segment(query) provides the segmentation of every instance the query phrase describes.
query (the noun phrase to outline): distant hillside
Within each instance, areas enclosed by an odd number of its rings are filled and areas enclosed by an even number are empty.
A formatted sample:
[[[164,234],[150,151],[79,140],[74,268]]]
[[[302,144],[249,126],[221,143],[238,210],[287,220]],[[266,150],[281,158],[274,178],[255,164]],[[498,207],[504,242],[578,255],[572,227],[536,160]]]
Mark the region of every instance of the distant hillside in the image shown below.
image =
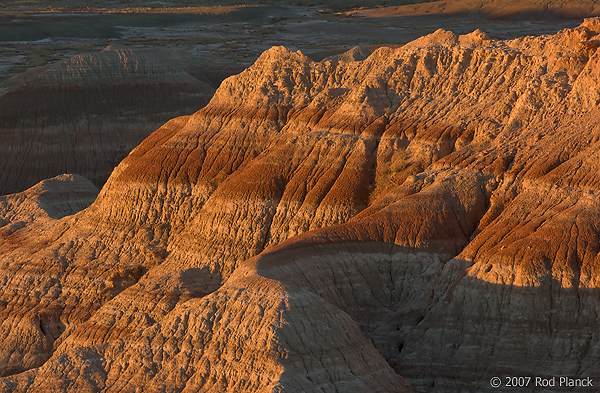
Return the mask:
[[[479,13],[492,18],[504,18],[546,16],[550,16],[566,18],[582,18],[600,15],[600,1],[596,0],[505,0],[444,0],[440,1],[424,2],[413,1],[402,4],[391,4],[394,2],[387,2],[386,7],[358,11],[357,15],[372,17],[387,17],[413,15],[428,15],[462,13]]]
[[[136,10],[140,12],[162,9],[173,9],[189,7],[196,7],[196,12],[203,9],[208,12],[215,12],[209,8],[216,6],[223,7],[246,5],[282,5],[305,6],[345,10],[361,8],[378,8],[382,15],[390,16],[388,7],[401,7],[397,12],[404,14],[413,12],[433,14],[438,13],[469,12],[482,12],[486,14],[498,16],[510,15],[521,12],[554,13],[567,17],[579,17],[597,15],[598,11],[598,0],[592,0],[480,0],[357,0],[353,1],[335,0],[296,0],[292,2],[281,0],[264,1],[260,0],[250,0],[242,2],[232,1],[204,0],[199,4],[192,4],[188,1],[182,0],[165,1],[157,2],[104,0],[98,1],[79,2],[74,7],[72,2],[57,0],[42,3],[17,1],[4,1],[0,6],[0,17],[3,13],[31,11],[38,10],[45,12],[52,10],[63,12],[88,12],[95,9],[116,10],[125,9]]]
[[[81,55],[21,74],[0,84],[0,195],[21,191],[44,179],[65,173],[77,173],[93,181],[98,187],[102,186],[114,168],[129,152],[155,129],[173,117],[193,113],[208,103],[215,89],[175,66],[157,57],[128,50],[106,50],[102,52]]]

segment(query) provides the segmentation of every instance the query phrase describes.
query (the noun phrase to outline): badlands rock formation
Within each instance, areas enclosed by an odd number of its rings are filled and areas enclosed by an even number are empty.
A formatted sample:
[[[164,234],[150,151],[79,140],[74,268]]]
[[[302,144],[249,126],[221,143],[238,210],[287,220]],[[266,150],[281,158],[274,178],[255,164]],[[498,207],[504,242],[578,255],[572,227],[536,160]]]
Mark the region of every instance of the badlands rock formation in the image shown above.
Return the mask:
[[[167,120],[178,115],[193,113],[207,103],[214,92],[212,87],[167,62],[149,55],[125,50],[107,50],[103,52],[81,55],[21,74],[0,84],[0,195],[22,191],[44,179],[65,173],[77,173],[91,180],[98,186],[102,185],[119,162],[148,135]]]
[[[491,376],[563,375],[600,378],[598,329],[598,274],[600,190],[598,175],[600,79],[600,20],[590,18],[579,27],[548,36],[493,42],[481,30],[461,37],[442,30],[397,49],[381,48],[362,61],[332,59],[317,63],[279,46],[266,51],[251,68],[224,81],[208,106],[193,115],[173,119],[149,136],[119,164],[93,204],[75,215],[47,218],[43,225],[14,228],[0,242],[0,338],[0,392],[15,392],[403,392],[412,391],[489,392]]]

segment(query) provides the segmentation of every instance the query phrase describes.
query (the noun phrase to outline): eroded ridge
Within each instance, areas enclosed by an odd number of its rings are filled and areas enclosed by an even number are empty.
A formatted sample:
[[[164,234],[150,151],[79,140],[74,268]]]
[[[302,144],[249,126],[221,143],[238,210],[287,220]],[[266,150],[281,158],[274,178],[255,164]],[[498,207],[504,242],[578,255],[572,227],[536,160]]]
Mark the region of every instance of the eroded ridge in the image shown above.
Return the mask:
[[[505,372],[550,373],[589,375],[597,370],[598,341],[591,332],[597,323],[598,188],[597,183],[599,57],[597,50],[600,21],[590,18],[579,27],[548,36],[494,42],[479,30],[461,37],[441,30],[398,49],[381,48],[360,62],[348,56],[317,63],[281,47],[269,49],[249,69],[224,81],[209,104],[194,115],[173,119],[149,136],[118,165],[93,205],[77,214],[51,221],[43,241],[20,246],[40,227],[24,226],[2,238],[0,311],[5,317],[0,333],[12,345],[0,348],[3,375],[30,370],[0,379],[0,390],[30,392],[52,388],[58,391],[302,391],[387,392],[410,391],[404,377],[416,391],[486,391],[490,374]]]

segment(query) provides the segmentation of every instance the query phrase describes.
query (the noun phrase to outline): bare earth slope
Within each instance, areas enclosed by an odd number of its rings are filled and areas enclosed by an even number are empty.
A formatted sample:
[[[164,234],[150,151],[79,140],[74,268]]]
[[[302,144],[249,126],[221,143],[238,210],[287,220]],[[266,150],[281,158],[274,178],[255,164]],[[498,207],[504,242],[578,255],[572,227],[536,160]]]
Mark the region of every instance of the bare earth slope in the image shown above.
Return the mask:
[[[576,29],[562,31],[553,36],[495,42],[479,31],[460,37],[442,30],[397,49],[381,48],[362,61],[344,61],[352,56],[317,63],[279,46],[264,53],[251,68],[223,82],[209,105],[191,116],[173,119],[147,138],[118,165],[93,205],[77,214],[48,222],[45,231],[25,225],[1,239],[0,336],[1,391],[228,392],[409,392],[404,377],[415,391],[493,391],[488,382],[493,375],[562,375],[599,377],[597,328],[599,219],[598,173],[600,54],[597,50],[600,21],[592,18]]]
[[[600,2],[596,0],[491,0],[439,0],[420,2],[415,1],[402,5],[394,5],[387,7],[356,11],[352,14],[369,17],[385,17],[415,15],[454,14],[470,14],[479,13],[491,18],[522,18],[535,15],[549,17],[578,18],[600,16]]]
[[[24,73],[0,84],[0,194],[19,192],[44,179],[64,173],[77,173],[91,180],[98,186],[102,186],[116,165],[141,141],[164,122],[175,116],[192,113],[206,104],[214,92],[213,88],[174,66],[156,57],[127,50],[107,50],[102,52],[81,55]]]

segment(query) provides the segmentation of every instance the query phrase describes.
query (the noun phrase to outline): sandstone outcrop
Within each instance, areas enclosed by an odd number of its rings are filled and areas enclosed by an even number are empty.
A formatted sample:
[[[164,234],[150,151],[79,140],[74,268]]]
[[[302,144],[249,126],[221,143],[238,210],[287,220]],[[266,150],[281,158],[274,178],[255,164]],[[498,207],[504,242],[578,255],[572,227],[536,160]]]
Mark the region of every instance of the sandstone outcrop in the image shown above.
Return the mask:
[[[44,179],[64,173],[77,173],[93,181],[98,187],[102,186],[116,165],[141,141],[164,122],[173,117],[194,112],[206,104],[215,91],[211,86],[198,80],[167,61],[146,53],[108,49],[101,52],[81,55],[21,74],[0,84],[0,195],[22,191]]]
[[[598,206],[597,160],[599,120],[598,93],[600,21],[591,18],[578,27],[547,36],[496,42],[479,30],[461,37],[441,30],[398,49],[380,48],[362,62],[333,59],[317,62],[278,46],[267,51],[250,68],[223,82],[208,105],[194,114],[173,119],[151,134],[119,164],[92,205],[75,215],[49,221],[43,242],[27,241],[41,228],[24,226],[17,233],[24,246],[11,241],[0,244],[0,313],[5,316],[0,335],[7,344],[0,349],[0,392],[78,391],[267,392],[294,391],[395,392],[411,391],[492,391],[491,376],[544,375],[596,376],[599,344],[593,332],[597,326]]]

